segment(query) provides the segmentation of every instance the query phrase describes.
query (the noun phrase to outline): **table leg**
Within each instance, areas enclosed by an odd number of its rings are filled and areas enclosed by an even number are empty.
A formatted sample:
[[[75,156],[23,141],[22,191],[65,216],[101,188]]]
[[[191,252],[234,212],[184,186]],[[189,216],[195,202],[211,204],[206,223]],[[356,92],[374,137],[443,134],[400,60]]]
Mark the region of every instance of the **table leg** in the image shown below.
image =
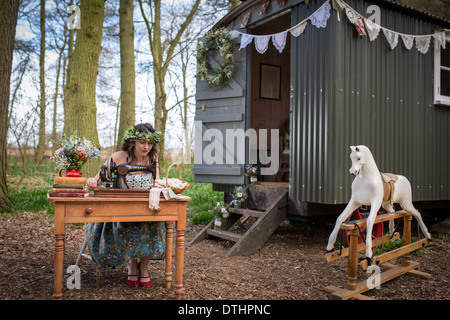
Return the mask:
[[[168,290],[171,286],[172,282],[172,263],[173,241],[173,226],[174,222],[172,221],[170,222],[166,222],[166,242],[165,263],[165,275],[166,287]]]
[[[176,247],[176,255],[175,260],[176,258],[175,266],[176,270],[175,279],[175,290],[176,300],[180,300],[184,290],[183,285],[183,276],[184,254],[184,246],[185,234],[185,230],[178,230],[178,222],[177,224]]]
[[[63,275],[64,246],[64,239],[65,235],[64,224],[64,204],[55,204],[54,225],[55,244],[54,263],[54,299],[62,299]]]

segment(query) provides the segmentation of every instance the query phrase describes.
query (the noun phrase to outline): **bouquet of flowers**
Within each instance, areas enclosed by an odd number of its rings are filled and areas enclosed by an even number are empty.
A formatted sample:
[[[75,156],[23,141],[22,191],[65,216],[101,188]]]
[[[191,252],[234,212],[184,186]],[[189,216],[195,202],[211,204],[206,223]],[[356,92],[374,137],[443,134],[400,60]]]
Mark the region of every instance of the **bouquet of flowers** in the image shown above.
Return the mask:
[[[259,172],[259,170],[257,166],[253,164],[249,164],[247,165],[246,166],[246,174],[250,177],[250,181],[252,184],[256,183]]]
[[[56,165],[59,169],[76,170],[80,170],[81,168],[87,161],[100,156],[100,152],[91,141],[86,139],[78,137],[76,131],[73,131],[67,136],[64,134],[61,139],[60,144],[56,148],[54,155],[50,158]]]
[[[235,186],[235,190],[233,196],[234,199],[233,202],[234,207],[241,207],[242,203],[242,202],[246,200],[248,196],[245,188],[243,187],[245,186]]]
[[[229,214],[224,203],[222,202],[217,202],[216,206],[211,210],[215,217],[219,219],[226,218],[227,218]]]
[[[257,177],[259,172],[258,167],[256,165],[252,164],[248,164],[247,166],[246,164],[246,174],[251,177]]]

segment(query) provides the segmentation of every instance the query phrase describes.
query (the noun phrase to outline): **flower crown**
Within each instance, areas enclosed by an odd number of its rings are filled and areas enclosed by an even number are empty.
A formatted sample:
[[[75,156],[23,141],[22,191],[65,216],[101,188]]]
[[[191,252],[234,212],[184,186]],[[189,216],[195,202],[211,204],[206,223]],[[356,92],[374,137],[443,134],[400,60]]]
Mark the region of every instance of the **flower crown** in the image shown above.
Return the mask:
[[[153,144],[157,144],[160,140],[160,138],[161,132],[156,131],[152,133],[148,131],[144,130],[138,130],[132,125],[124,134],[122,140],[123,143],[127,140],[140,140],[149,141]]]

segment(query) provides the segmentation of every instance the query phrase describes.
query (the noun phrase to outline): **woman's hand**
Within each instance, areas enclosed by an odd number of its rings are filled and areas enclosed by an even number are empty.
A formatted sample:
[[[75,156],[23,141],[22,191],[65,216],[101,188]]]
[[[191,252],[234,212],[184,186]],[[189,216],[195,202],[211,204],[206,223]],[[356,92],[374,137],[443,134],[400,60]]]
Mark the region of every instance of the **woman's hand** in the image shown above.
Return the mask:
[[[86,182],[87,185],[89,189],[94,189],[98,187],[97,180],[98,179],[92,178],[88,178]]]

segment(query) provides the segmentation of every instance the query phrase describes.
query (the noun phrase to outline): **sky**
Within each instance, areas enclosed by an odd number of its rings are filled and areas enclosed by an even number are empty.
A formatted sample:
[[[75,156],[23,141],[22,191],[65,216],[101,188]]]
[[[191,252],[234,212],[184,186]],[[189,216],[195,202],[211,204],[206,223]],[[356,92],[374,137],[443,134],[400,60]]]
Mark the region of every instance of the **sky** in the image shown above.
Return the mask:
[[[108,37],[107,33],[104,29],[104,38],[102,46],[107,47],[111,46],[112,41],[116,41],[115,52],[109,53],[102,49],[100,72],[97,81],[108,79],[109,83],[108,88],[97,86],[97,91],[101,90],[109,96],[106,101],[99,96],[97,100],[97,123],[100,141],[102,148],[111,145],[113,140],[113,132],[117,102],[120,96],[120,60],[118,42],[118,37],[114,40]],[[40,95],[39,82],[39,51],[33,55],[33,63],[36,69],[35,71],[26,73],[22,82],[20,99],[16,100],[14,107],[14,117],[19,120],[36,105]],[[136,123],[143,122],[155,123],[152,107],[153,91],[153,78],[151,73],[136,73]],[[46,134],[51,133],[52,127],[54,86],[56,77],[56,64],[58,56],[55,52],[46,49],[46,94],[47,98],[46,119]],[[178,111],[173,111],[169,119],[168,126],[171,129],[166,132],[166,149],[181,147],[182,128]],[[135,36],[136,62],[136,68],[150,58],[149,47],[144,30],[144,36]],[[19,19],[16,30],[16,39],[29,40],[39,36],[39,30],[31,30],[29,22],[25,19]],[[190,84],[189,88],[190,94],[195,94],[195,58],[191,63],[191,75],[188,79]],[[61,99],[58,99],[58,119],[57,123],[58,131],[63,131],[63,112]],[[134,14],[135,28],[144,28],[141,12],[137,6]],[[14,54],[13,68],[25,57]],[[175,104],[175,94],[169,94],[167,106]],[[11,132],[8,136],[8,141],[14,144],[16,142]],[[186,3],[192,0],[174,0],[174,3]],[[194,111],[195,98],[191,98],[191,107]],[[47,35],[47,45],[53,40]],[[12,83],[11,92],[14,88],[14,83]],[[12,74],[12,82],[16,75]],[[35,125],[37,132],[38,121]],[[48,1],[47,6],[52,5]],[[167,78],[166,83],[171,79]],[[191,117],[193,123],[193,113]]]

